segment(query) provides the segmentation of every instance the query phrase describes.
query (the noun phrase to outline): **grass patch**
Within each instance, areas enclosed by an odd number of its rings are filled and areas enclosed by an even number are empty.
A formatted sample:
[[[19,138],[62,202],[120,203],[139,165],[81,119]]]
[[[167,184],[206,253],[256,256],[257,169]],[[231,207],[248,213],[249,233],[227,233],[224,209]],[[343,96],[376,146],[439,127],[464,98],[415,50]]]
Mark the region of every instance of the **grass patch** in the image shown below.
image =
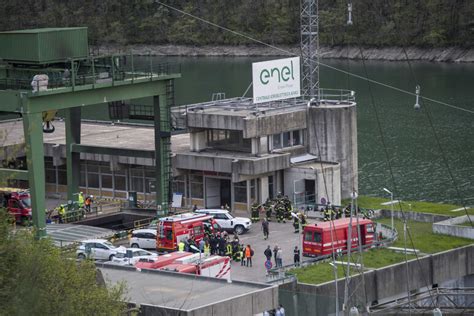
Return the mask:
[[[456,248],[471,244],[473,241],[469,239],[433,233],[432,230],[432,223],[425,223],[412,221],[408,221],[408,229],[413,241],[414,247],[424,253],[434,253]],[[398,247],[404,247],[403,227],[403,223],[401,220],[395,219],[394,224],[399,234],[398,240],[391,246]],[[376,221],[390,226],[391,219],[385,218]],[[407,248],[413,248],[409,238],[407,236]]]
[[[335,280],[334,279],[334,268],[327,262],[319,263],[319,264],[297,269],[293,269],[288,272],[295,275],[300,283],[318,284]],[[386,249],[371,249],[363,253],[363,262],[365,268],[379,268],[405,261],[405,256],[403,253],[399,253]],[[339,278],[345,277],[347,266],[345,265],[338,265],[337,276]],[[356,267],[350,267],[350,274],[352,275],[360,273]],[[347,256],[344,256],[335,260],[340,261],[347,262]],[[352,257],[353,261],[358,259],[358,253],[355,253]],[[408,255],[408,260],[415,258],[415,255]]]
[[[450,211],[462,207],[458,205],[438,203],[429,202],[413,201],[402,201],[401,206],[403,211],[410,211],[410,203],[411,205],[411,211],[425,213],[439,214],[441,215],[458,216],[465,215],[464,210],[456,212],[452,212]],[[390,210],[390,206],[382,206],[381,203],[388,202],[391,200],[386,198],[363,196],[359,196],[358,200],[358,204],[360,208],[379,209],[383,208]],[[346,205],[350,203],[350,199],[346,199],[342,201],[342,205]],[[474,209],[467,209],[469,215],[474,215]],[[401,210],[398,203],[394,205],[394,210]]]

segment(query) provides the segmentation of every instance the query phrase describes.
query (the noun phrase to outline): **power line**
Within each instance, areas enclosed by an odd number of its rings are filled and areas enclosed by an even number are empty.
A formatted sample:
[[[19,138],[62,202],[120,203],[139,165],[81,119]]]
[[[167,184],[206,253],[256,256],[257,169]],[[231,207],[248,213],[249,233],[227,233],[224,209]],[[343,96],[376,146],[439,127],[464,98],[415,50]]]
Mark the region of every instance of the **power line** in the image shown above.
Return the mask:
[[[288,50],[284,49],[259,40],[241,32],[236,31],[228,28],[209,21],[199,17],[157,0],[155,3],[159,4],[165,7],[202,22],[215,27],[231,33],[238,36],[243,37],[249,40],[254,42],[276,50],[289,55],[293,56],[298,55]],[[416,95],[415,93],[378,81],[346,71],[319,61],[316,61],[319,65],[338,72],[345,74],[349,76],[371,82],[371,83],[406,94],[414,96]],[[472,110],[453,105],[451,104],[424,96],[425,99],[435,103],[472,114],[474,114],[474,110]]]

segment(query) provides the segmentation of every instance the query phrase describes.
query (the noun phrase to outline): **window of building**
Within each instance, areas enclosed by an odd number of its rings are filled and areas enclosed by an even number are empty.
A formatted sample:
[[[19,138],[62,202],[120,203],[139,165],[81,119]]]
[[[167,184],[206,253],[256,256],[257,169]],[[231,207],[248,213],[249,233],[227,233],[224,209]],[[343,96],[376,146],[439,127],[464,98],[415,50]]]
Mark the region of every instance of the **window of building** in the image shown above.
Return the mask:
[[[185,177],[183,176],[176,176],[178,177],[174,177],[172,181],[172,192],[175,193],[179,193],[183,194],[184,197],[185,193]]]
[[[119,175],[115,174],[114,177],[114,182],[115,180],[114,186],[115,184],[115,190],[118,191],[127,191],[126,184],[126,177],[123,175]]]
[[[234,193],[235,199],[234,197],[235,202],[243,203],[247,203],[247,188],[246,181],[240,181],[242,182],[235,183],[234,186]]]
[[[281,149],[304,144],[303,139],[303,130],[295,130],[293,131],[289,131],[277,134],[271,135],[272,141],[272,147],[269,149]]]
[[[203,176],[201,175],[191,174],[190,177],[190,185],[191,197],[193,198],[197,198],[202,199],[203,197]]]
[[[144,183],[143,185],[144,179],[144,170],[143,166],[135,166],[130,168],[130,172],[131,178],[130,176],[131,186],[131,190],[133,191],[140,192],[144,192]]]
[[[273,176],[269,176],[268,178],[268,182],[269,198],[272,199],[273,199],[274,195],[274,178]]]
[[[45,158],[45,182],[51,184],[56,184],[56,168],[53,164],[52,159],[49,159]]]
[[[225,130],[213,129],[211,130],[207,130],[207,136],[208,146],[213,148],[236,151],[247,152],[251,152],[251,139],[243,139],[243,131],[231,130]]]
[[[257,181],[256,179],[252,179],[251,181],[250,179],[250,197],[251,201],[257,201],[257,187],[256,185]]]
[[[300,130],[296,130],[292,132],[293,134],[293,146],[300,145],[302,144],[301,136],[301,132]]]

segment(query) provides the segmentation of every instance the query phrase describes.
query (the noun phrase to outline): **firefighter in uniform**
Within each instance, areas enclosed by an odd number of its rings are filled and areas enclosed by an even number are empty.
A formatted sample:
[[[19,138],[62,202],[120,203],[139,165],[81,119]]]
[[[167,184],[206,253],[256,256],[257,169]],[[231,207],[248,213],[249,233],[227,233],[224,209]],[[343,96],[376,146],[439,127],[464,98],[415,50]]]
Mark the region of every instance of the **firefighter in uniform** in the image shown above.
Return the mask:
[[[294,217],[293,220],[294,233],[298,233],[299,231],[299,217]]]
[[[251,207],[251,221],[254,222],[258,222],[259,220],[259,206],[257,202],[254,202]]]
[[[307,216],[302,212],[301,211],[298,215],[300,219],[301,223],[301,226],[303,230],[305,226],[307,226],[308,222],[307,224]]]
[[[178,244],[178,251],[184,251],[185,249],[185,244],[182,239]]]
[[[268,221],[271,221],[272,209],[272,200],[271,202],[270,198],[267,198],[264,204],[265,212],[266,217]]]
[[[226,251],[225,255],[230,257],[231,258],[232,258],[233,252],[232,245],[231,243],[227,243],[226,247]]]
[[[330,206],[326,206],[326,208],[324,210],[324,221],[330,221],[331,219],[331,211],[329,207]]]
[[[280,224],[280,222],[286,223],[285,216],[284,217],[285,207],[283,203],[278,203],[276,206],[276,214],[277,220]]]

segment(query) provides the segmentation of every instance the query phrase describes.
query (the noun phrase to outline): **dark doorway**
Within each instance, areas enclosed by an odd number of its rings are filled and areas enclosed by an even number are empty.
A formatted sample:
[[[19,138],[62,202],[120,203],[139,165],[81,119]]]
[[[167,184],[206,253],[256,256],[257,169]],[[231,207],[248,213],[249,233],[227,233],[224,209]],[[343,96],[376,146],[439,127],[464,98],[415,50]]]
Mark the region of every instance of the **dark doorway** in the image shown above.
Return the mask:
[[[223,206],[226,204],[230,206],[231,206],[231,180],[227,179],[220,179],[220,192],[221,206]]]
[[[305,179],[305,203],[308,204],[314,204],[316,199],[315,198],[315,180],[311,180]]]

